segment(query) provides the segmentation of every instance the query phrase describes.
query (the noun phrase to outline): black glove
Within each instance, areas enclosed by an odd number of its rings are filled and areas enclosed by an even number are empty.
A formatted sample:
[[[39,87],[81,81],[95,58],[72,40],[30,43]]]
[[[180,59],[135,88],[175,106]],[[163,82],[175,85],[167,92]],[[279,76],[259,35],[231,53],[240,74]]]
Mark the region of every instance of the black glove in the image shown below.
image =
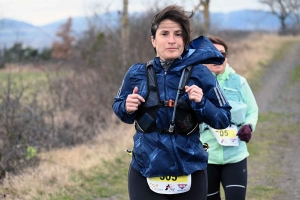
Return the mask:
[[[252,133],[252,129],[250,125],[248,124],[245,125],[238,131],[237,135],[240,139],[241,141],[245,141],[247,143],[250,141]]]

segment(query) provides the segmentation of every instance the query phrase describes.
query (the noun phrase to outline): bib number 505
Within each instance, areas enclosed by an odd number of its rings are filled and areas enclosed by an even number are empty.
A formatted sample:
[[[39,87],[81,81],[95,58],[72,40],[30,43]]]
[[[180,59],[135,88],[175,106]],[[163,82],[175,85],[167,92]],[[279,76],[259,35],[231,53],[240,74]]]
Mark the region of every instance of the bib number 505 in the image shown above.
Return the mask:
[[[169,180],[176,181],[177,180],[177,176],[163,176],[159,178],[161,179],[159,180],[164,180],[171,181]]]

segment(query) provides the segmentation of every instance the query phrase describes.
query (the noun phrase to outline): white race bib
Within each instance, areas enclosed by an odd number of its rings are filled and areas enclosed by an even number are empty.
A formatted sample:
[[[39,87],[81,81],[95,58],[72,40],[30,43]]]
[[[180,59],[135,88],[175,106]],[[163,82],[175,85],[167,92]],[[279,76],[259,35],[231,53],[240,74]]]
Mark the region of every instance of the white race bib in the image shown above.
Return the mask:
[[[150,188],[153,191],[160,194],[177,194],[186,192],[190,190],[191,186],[191,175],[186,175],[188,176],[169,176],[155,177],[147,178],[147,181]]]
[[[210,127],[209,128],[210,130],[213,134],[217,140],[220,145],[225,146],[239,146],[239,140],[237,134],[237,126],[235,125],[231,125],[225,129],[214,129]]]

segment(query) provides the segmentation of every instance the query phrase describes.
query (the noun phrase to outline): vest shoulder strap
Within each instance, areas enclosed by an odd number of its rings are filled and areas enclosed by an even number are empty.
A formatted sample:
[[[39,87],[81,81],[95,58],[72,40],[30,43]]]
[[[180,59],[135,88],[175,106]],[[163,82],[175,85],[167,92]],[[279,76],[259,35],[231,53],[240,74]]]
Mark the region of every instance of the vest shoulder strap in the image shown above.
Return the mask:
[[[185,85],[187,85],[191,75],[193,69],[193,65],[189,65],[191,66],[186,66],[188,67],[184,68],[185,71],[182,83],[183,84],[179,87],[183,90]]]
[[[147,62],[146,67],[147,80],[148,84],[148,88],[149,88],[155,87],[154,90],[155,88],[155,91],[157,80],[156,82],[155,70],[153,66],[153,60],[151,60]]]

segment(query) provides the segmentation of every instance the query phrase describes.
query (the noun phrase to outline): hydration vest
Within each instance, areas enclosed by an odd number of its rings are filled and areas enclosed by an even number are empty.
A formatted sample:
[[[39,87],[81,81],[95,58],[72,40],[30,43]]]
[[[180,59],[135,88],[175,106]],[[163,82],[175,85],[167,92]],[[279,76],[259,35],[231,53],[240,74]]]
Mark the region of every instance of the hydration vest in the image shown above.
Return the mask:
[[[222,88],[225,95],[228,101],[232,108],[231,110],[232,122],[238,126],[242,125],[244,123],[247,110],[247,104],[244,103],[241,90],[241,78],[239,75],[235,74],[230,74],[228,79],[224,84]]]
[[[157,85],[157,82],[154,68],[151,60],[145,65],[146,69],[147,80],[148,88],[148,93],[144,103],[141,104],[137,112],[137,117],[135,122],[135,126],[136,130],[144,133],[155,132],[173,134],[177,135],[178,134],[187,135],[198,130],[198,125],[197,118],[191,108],[182,98],[184,91],[184,87],[187,83],[190,77],[193,67],[189,66],[184,69],[188,73],[184,73],[182,79],[182,84],[178,86],[178,90],[179,94],[178,99],[172,100],[161,101]],[[156,127],[156,116],[160,107],[174,107],[175,111],[175,127],[174,131],[170,131],[170,129],[161,129]]]
[[[241,89],[241,76],[240,76],[236,74],[230,74],[228,79],[225,81],[223,86],[221,87],[224,94],[228,102],[232,108],[230,111],[231,113],[231,123],[236,125],[238,127],[242,126],[245,120],[245,118],[247,110],[247,104],[244,103],[243,100]],[[200,128],[200,133],[205,132],[203,131],[208,130],[208,124],[201,124],[199,128]]]

